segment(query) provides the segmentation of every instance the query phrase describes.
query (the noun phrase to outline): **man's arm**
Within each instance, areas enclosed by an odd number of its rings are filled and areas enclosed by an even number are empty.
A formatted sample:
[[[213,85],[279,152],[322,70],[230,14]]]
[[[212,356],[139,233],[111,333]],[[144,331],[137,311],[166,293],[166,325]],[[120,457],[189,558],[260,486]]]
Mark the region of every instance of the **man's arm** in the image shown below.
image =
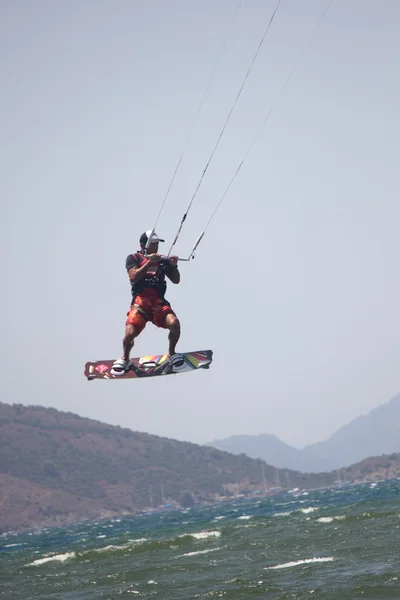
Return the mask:
[[[137,260],[132,255],[128,256],[126,262],[126,266],[128,273],[129,279],[134,282],[138,281],[144,278],[150,265],[154,264],[160,261],[160,256],[156,254],[146,256],[146,261],[140,266]]]
[[[178,284],[180,281],[180,273],[178,267],[178,258],[175,256],[171,256],[169,259],[169,263],[167,267],[167,271],[166,274],[168,278],[173,282],[171,283]]]

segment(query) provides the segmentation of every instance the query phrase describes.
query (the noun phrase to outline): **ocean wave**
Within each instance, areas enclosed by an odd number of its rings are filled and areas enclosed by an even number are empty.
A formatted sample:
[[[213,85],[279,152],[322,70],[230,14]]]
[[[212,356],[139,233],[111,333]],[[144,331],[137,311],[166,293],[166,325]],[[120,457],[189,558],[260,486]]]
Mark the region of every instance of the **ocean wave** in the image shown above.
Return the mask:
[[[177,536],[180,538],[191,537],[197,540],[203,540],[207,539],[211,537],[219,537],[221,536],[221,532],[217,531],[210,531],[204,530],[206,531],[202,531],[195,533],[187,533]]]
[[[317,507],[308,507],[306,508],[301,508],[300,511],[301,512],[305,514],[308,514],[316,511],[320,509]]]
[[[125,553],[134,551],[141,552],[141,551],[148,552],[157,551],[174,547],[184,546],[191,543],[195,540],[199,542],[218,538],[221,536],[221,532],[214,530],[204,530],[198,532],[181,534],[175,537],[171,537],[162,539],[140,538],[126,540],[118,544],[118,542],[109,544],[99,547],[85,550],[80,556],[84,554],[91,553],[102,554],[103,556],[108,553],[112,554],[119,553]]]
[[[330,562],[335,560],[334,557],[315,557],[313,558],[300,560],[298,561],[292,561],[287,563],[279,564],[275,566],[269,567],[265,567],[265,570],[280,569],[289,568],[306,564],[315,563]]]
[[[294,511],[285,511],[287,512],[282,512],[276,513],[272,516],[276,517],[289,516]]]
[[[54,561],[63,562],[70,559],[75,558],[76,555],[75,552],[67,552],[67,553],[49,556],[39,559],[36,560],[31,563],[30,563],[25,566],[39,566],[48,562]]]
[[[202,550],[189,552],[178,556],[176,558],[186,557],[204,554],[211,552],[212,552],[222,549],[220,548],[210,548],[208,549]]]
[[[148,539],[146,538],[139,538],[137,539],[132,539],[128,540],[128,542],[122,544],[116,545],[108,545],[101,548],[97,548],[93,550],[96,552],[106,552],[111,550],[112,551],[122,551],[130,548],[135,545],[143,543],[148,541]]]
[[[324,523],[328,523],[332,522],[336,520],[343,520],[347,517],[343,516],[334,516],[332,517],[321,517],[317,519],[317,522]]]

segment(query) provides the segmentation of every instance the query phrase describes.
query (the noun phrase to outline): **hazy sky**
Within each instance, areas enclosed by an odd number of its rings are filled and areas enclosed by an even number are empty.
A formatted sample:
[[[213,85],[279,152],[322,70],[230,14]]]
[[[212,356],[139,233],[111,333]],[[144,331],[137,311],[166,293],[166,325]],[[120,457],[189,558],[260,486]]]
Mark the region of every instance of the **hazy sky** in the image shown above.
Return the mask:
[[[0,175],[3,284],[1,298],[1,399],[6,402],[48,406],[141,431],[202,443],[232,434],[269,432],[296,446],[322,440],[351,419],[383,403],[400,391],[399,175],[400,105],[400,2],[396,0],[334,0],[310,44],[306,44],[329,0],[283,0],[189,215],[176,250],[186,255],[207,221],[300,54],[305,53],[201,243],[195,260],[181,265],[181,285],[170,285],[167,296],[182,322],[181,351],[213,348],[214,360],[211,370],[143,381],[87,381],[82,374],[86,360],[119,358],[130,294],[124,259],[138,248],[138,236],[153,225],[238,4],[236,0],[68,0],[3,0],[0,4]],[[276,0],[243,0],[157,231],[171,242],[274,9]],[[164,353],[167,349],[167,333],[149,324],[131,355]]]

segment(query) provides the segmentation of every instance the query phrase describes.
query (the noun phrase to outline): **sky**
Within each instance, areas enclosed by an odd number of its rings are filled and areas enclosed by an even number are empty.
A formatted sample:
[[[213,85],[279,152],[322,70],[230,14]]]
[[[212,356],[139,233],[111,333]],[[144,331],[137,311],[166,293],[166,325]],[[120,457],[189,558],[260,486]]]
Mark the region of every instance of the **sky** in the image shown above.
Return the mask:
[[[334,0],[311,40],[311,36],[329,0],[282,0],[195,199],[176,247],[178,255],[185,256],[209,219],[255,136],[259,134],[190,263],[181,263],[181,284],[168,286],[167,297],[182,323],[181,352],[212,348],[215,357],[210,370],[147,380],[88,382],[83,374],[85,361],[119,358],[131,291],[124,264],[128,254],[138,251],[140,233],[153,227],[214,68],[215,73],[156,229],[168,250],[276,6],[276,0],[202,0],[146,0],[34,0],[27,2],[4,0],[0,5],[0,171],[2,276],[1,312],[1,401],[50,407],[136,430],[200,444],[235,434],[270,433],[297,447],[325,439],[350,420],[388,401],[400,391],[399,174],[400,106],[400,3],[396,0]],[[132,351],[132,356],[167,352],[167,332],[148,324]]]

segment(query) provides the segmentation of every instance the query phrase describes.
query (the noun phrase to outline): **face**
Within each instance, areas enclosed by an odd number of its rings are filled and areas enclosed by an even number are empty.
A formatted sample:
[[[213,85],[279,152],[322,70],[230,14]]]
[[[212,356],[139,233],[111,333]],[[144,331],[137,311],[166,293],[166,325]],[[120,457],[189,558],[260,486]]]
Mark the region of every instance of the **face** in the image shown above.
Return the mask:
[[[154,254],[158,253],[159,242],[152,242],[148,248],[147,253],[150,254]],[[145,251],[146,247],[147,246],[143,245],[142,246],[143,251]]]

